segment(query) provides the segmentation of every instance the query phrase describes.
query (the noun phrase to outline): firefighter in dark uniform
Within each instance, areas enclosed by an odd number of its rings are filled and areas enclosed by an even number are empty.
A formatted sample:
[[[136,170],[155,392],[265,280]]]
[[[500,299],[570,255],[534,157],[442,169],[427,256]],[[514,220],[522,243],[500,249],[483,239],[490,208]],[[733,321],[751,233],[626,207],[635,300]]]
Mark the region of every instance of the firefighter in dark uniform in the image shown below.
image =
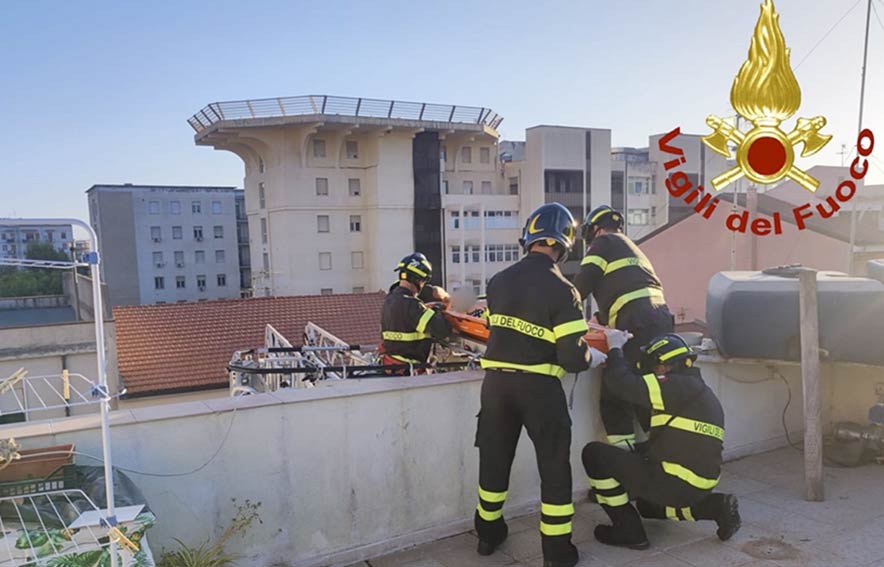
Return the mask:
[[[540,528],[545,567],[571,567],[578,562],[577,548],[571,543],[573,505],[570,460],[571,422],[561,381],[564,374],[579,372],[603,362],[604,354],[588,348],[583,339],[587,328],[578,294],[571,283],[560,274],[558,263],[566,258],[574,243],[576,224],[568,210],[558,203],[542,205],[530,215],[520,242],[526,256],[516,264],[496,274],[487,286],[487,304],[490,335],[481,365],[485,370],[476,438],[480,458],[479,501],[475,515],[475,527],[479,538],[478,553],[490,555],[507,537],[507,528],[502,511],[508,488],[510,471],[521,430],[524,426],[534,445],[541,479],[541,517]]]
[[[622,214],[605,204],[588,213],[582,228],[582,237],[589,248],[573,281],[584,301],[593,295],[598,305],[597,319],[600,324],[630,332],[634,337],[623,348],[625,360],[634,367],[639,363],[639,347],[654,337],[673,331],[673,317],[665,303],[661,283],[648,259],[634,243],[622,232],[623,222]],[[647,415],[612,396],[604,387],[601,394],[600,412],[609,443],[632,450],[635,443],[633,416],[637,415],[639,423],[647,430]]]
[[[724,429],[724,417],[722,407],[693,364],[697,356],[677,334],[665,334],[650,341],[643,351],[640,374],[624,361],[622,349],[629,335],[621,330],[606,331],[609,348],[604,383],[616,397],[628,403],[643,406],[651,411],[649,441],[637,452],[628,452],[606,443],[590,442],[583,450],[582,457],[594,498],[610,517],[612,524],[595,526],[595,538],[602,543],[638,549],[648,548],[649,544],[640,517],[684,521],[712,520],[718,524],[717,535],[723,541],[729,539],[741,525],[737,500],[734,495],[712,492],[719,480]],[[629,502],[633,499],[637,501],[638,513]]]
[[[422,364],[427,362],[431,351],[433,340],[443,340],[451,335],[452,329],[450,324],[441,313],[426,306],[419,297],[426,288],[435,287],[427,285],[432,276],[432,265],[422,253],[413,253],[400,261],[395,271],[399,272],[399,282],[392,287],[383,304],[381,320],[384,356],[383,361],[384,365],[397,364]],[[443,301],[448,295],[440,288],[432,294]]]

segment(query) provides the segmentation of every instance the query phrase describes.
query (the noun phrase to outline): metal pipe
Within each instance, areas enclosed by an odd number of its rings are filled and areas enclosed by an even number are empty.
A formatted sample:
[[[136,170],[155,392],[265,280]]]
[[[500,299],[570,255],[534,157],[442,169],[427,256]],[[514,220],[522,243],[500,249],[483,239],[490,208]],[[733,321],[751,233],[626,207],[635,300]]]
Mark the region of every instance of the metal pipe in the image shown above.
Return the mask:
[[[862,131],[863,114],[864,106],[864,95],[866,79],[869,33],[870,16],[872,0],[868,0],[867,7],[867,13],[865,31],[863,62],[861,77],[861,84],[859,108],[858,119],[858,132]],[[857,224],[856,213],[856,197],[852,201],[850,220],[850,234],[848,252],[849,256],[848,261],[848,274],[854,275],[855,265],[854,252],[855,248]]]
[[[97,357],[97,366],[99,387],[104,398],[100,404],[101,412],[101,425],[107,505],[107,520],[111,527],[116,525],[114,498],[113,471],[112,465],[109,414],[110,394],[107,384],[105,343],[104,338],[104,320],[99,263],[98,242],[97,235],[91,225],[78,219],[10,219],[2,221],[7,225],[20,226],[39,224],[58,226],[59,225],[75,225],[87,231],[93,255],[90,267],[92,282],[93,307]],[[111,539],[109,547],[111,563],[111,567],[117,567],[116,543]]]

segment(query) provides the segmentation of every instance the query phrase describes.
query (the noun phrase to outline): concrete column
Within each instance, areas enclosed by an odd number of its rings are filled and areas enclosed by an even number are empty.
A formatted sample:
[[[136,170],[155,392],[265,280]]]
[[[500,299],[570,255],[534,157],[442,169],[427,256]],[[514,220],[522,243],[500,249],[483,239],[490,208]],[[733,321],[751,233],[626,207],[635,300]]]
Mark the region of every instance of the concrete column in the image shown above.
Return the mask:
[[[480,234],[480,257],[482,260],[481,276],[480,291],[481,294],[486,294],[485,285],[487,269],[486,242],[485,229],[485,208],[483,203],[480,203],[479,208]]]
[[[465,266],[466,262],[465,235],[465,209],[463,203],[460,206],[460,238],[461,260],[460,269],[461,267],[461,286],[465,286],[466,270]]]

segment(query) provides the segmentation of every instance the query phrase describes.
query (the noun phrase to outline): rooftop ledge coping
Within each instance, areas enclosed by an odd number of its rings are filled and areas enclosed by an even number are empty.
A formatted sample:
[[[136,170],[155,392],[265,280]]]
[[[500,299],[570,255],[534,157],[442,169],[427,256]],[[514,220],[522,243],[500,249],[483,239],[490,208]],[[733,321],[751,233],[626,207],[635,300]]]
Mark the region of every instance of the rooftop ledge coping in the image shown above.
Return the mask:
[[[470,370],[421,376],[361,379],[349,379],[344,382],[333,381],[318,387],[307,389],[287,389],[274,392],[230,398],[221,398],[187,402],[161,404],[145,407],[112,411],[110,415],[111,427],[116,426],[246,410],[282,404],[295,404],[327,399],[342,398],[476,381],[483,380],[483,370]],[[0,426],[3,437],[23,438],[58,434],[100,428],[100,414],[96,414],[41,420]],[[726,364],[755,365],[764,367],[777,366],[799,366],[800,362],[792,361],[722,357],[717,353],[699,355],[698,362],[708,364]],[[827,363],[823,363],[849,367],[881,368],[857,363]]]

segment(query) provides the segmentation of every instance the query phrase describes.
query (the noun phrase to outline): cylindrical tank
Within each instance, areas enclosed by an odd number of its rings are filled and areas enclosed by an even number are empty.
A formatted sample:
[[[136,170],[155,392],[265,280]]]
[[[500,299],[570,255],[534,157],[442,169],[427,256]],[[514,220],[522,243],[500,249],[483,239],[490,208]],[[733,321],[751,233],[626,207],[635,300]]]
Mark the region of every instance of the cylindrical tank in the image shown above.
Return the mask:
[[[879,259],[875,260],[871,260],[867,261],[867,271],[868,277],[875,279],[884,283],[884,259]]]
[[[707,297],[707,324],[721,354],[727,357],[755,358],[798,361],[800,357],[798,277],[784,277],[755,272],[719,272],[710,279]],[[884,283],[872,279],[852,277],[836,272],[818,272],[818,302],[820,347],[828,352],[827,360],[884,365]]]

